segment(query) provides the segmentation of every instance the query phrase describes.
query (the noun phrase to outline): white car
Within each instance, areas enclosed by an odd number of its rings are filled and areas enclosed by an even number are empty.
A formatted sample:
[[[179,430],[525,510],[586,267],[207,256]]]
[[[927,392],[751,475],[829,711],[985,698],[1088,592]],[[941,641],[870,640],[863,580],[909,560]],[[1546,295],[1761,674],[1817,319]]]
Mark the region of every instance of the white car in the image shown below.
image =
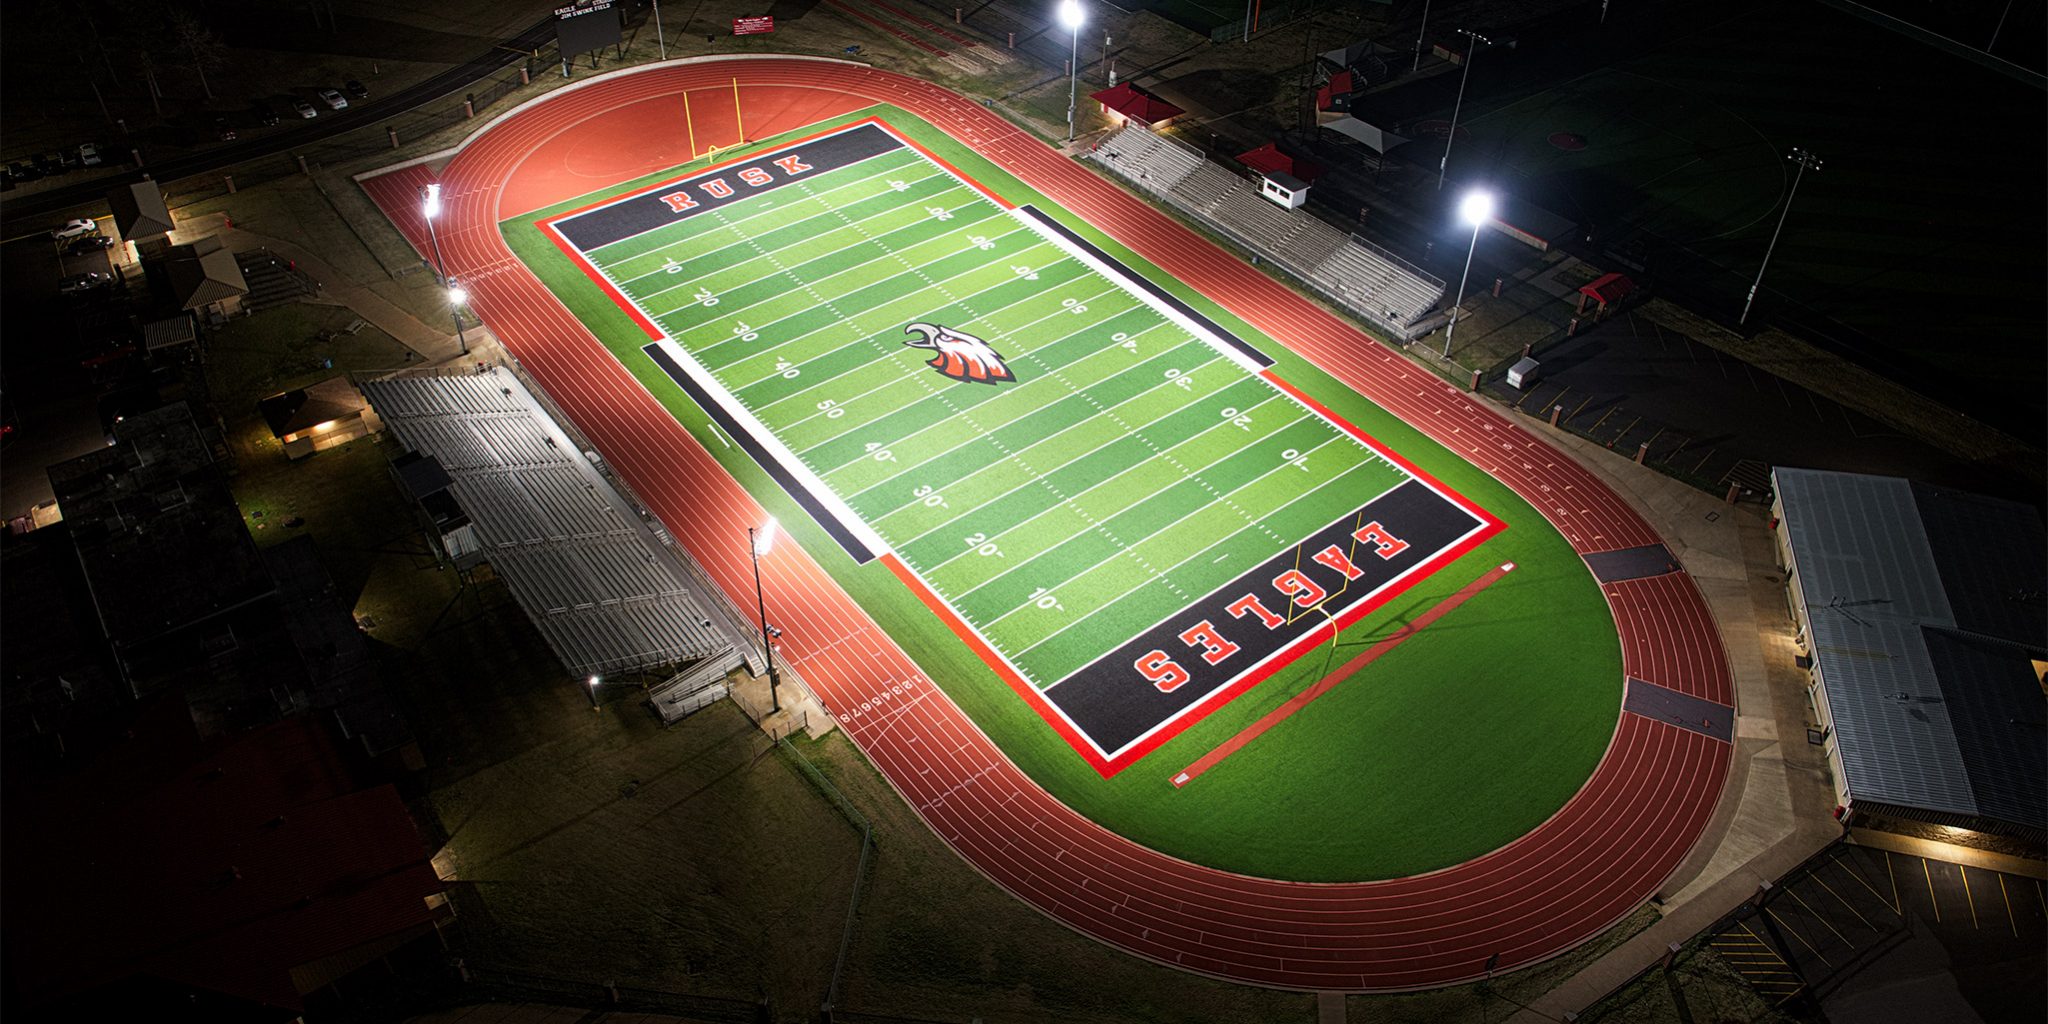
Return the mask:
[[[50,235],[54,240],[64,240],[97,233],[99,228],[95,220],[80,218],[67,221],[62,227],[51,230]]]
[[[332,110],[343,110],[349,106],[348,100],[338,91],[330,88],[319,90],[317,96]]]
[[[99,166],[103,161],[96,144],[92,143],[85,143],[77,147],[81,164],[85,166]]]
[[[303,119],[313,119],[317,117],[317,110],[312,104],[302,99],[292,101],[292,105],[294,112]]]

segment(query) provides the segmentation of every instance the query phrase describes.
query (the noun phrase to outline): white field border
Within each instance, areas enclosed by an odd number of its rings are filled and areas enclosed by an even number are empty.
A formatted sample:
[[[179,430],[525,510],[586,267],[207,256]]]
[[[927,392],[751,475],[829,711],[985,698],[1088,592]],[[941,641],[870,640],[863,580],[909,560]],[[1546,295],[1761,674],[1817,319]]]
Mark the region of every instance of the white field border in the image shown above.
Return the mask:
[[[973,633],[985,648],[1038,693],[1041,705],[1056,715],[1102,759],[1108,763],[1192,714],[1206,714],[1245,676],[1279,660],[1296,658],[1314,630],[1232,675],[1208,694],[1167,717],[1116,750],[1106,750],[1046,694],[1059,683],[1115,652],[1111,648],[1056,682],[1042,685],[945,597],[918,568],[905,559],[748,409],[655,322],[639,301],[619,293],[664,334],[654,342],[772,458],[875,555],[895,557],[932,596],[948,605],[956,622]],[[1279,386],[1254,359],[1132,280],[1129,270],[1118,263],[1107,263],[1016,207],[1001,204],[1004,213],[1212,349],[1292,403],[1323,421],[1331,430],[1375,454],[1405,479],[1380,494],[1415,481],[1476,519],[1472,527],[1406,571],[1357,596],[1333,613],[1326,603],[1316,608],[1330,623],[1428,566],[1435,558],[1488,528],[1490,518],[1432,480],[1412,473],[1397,456],[1369,436],[1338,421]],[[970,189],[979,201],[994,202],[986,188],[965,178],[881,120],[873,120],[839,129],[843,132],[868,123],[880,128],[921,158]],[[570,243],[578,260],[597,276],[611,280],[580,247]],[[591,212],[637,196],[639,191],[579,212]],[[756,155],[765,160],[778,150],[767,150]],[[687,181],[698,175],[684,175],[675,181]],[[839,133],[827,132],[805,142]]]

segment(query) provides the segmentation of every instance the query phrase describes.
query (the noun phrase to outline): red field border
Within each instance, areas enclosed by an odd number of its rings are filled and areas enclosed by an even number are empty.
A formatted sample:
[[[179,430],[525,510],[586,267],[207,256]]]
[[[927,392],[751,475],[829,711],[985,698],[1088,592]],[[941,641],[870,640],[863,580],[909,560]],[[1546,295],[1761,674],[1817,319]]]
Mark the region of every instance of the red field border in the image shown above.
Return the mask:
[[[942,839],[999,886],[1069,927],[1138,956],[1231,981],[1305,991],[1400,990],[1459,983],[1536,962],[1573,948],[1640,907],[1691,851],[1714,811],[1732,756],[1729,744],[1632,714],[1622,714],[1608,751],[1580,791],[1546,822],[1499,850],[1433,873],[1370,883],[1308,884],[1246,877],[1184,862],[1123,839],[1053,799],[1001,753],[797,544],[778,545],[759,564],[786,633],[781,650],[873,764]],[[1186,282],[1519,493],[1582,554],[1660,542],[1657,535],[1607,484],[1524,428],[1445,383],[967,98],[925,81],[841,61],[797,57],[670,62],[594,77],[511,112],[471,138],[443,167],[442,252],[470,289],[471,305],[728,595],[752,595],[745,530],[764,516],[757,503],[508,250],[496,227],[502,220],[599,188],[581,163],[600,153],[631,161],[612,180],[689,160],[673,129],[684,89],[738,86],[761,138],[885,102],[931,122],[1181,281]],[[1696,585],[1683,574],[1606,588],[1629,675],[1731,705],[1733,685],[1713,618]],[[427,163],[366,176],[361,185],[423,255],[429,246],[417,189],[437,176]]]

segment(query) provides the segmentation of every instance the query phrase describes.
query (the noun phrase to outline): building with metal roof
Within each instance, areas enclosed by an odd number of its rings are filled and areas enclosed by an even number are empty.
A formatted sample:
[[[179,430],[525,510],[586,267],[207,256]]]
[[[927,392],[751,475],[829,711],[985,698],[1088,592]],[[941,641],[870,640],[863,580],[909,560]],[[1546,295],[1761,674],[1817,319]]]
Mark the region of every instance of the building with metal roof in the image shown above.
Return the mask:
[[[2029,506],[1890,477],[1782,468],[1774,470],[1774,513],[1780,563],[1786,568],[1789,601],[1811,674],[1809,691],[1845,817],[1938,826],[1951,841],[1968,832],[2013,838],[2038,846],[2048,839],[2048,717],[2044,713],[2043,671],[2048,669],[2048,552],[2039,511]]]

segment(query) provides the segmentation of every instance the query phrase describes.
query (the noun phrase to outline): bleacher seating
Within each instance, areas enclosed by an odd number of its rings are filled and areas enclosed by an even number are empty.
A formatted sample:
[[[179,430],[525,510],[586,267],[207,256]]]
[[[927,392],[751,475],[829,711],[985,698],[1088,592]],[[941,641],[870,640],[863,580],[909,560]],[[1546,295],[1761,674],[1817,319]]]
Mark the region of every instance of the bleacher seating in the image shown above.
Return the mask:
[[[1286,268],[1341,305],[1405,336],[1443,300],[1445,283],[1417,271],[1332,226],[1307,211],[1285,209],[1262,198],[1256,184],[1143,127],[1131,124],[1108,138],[1091,154],[1093,159],[1142,188],[1161,196],[1180,210],[1224,232],[1255,253]]]
[[[660,544],[615,502],[616,495],[549,425],[525,391],[511,377],[497,372],[451,376],[413,374],[363,382],[363,388],[380,415],[408,448],[435,456],[450,475],[456,499],[472,521],[489,561],[568,670],[576,676],[675,664],[707,656],[732,644],[705,611],[717,598],[697,592]]]

